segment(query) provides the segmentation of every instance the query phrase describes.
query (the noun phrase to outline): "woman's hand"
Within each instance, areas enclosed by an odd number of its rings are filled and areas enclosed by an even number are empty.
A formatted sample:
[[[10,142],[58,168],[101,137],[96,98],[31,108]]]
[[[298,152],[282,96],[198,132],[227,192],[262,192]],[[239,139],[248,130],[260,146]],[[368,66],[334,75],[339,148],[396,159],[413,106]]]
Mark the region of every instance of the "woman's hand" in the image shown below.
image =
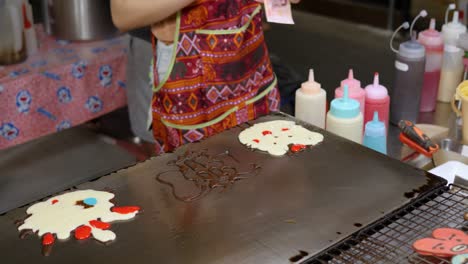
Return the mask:
[[[162,21],[152,25],[151,30],[154,36],[160,41],[164,42],[165,44],[169,44],[174,42],[174,36],[176,29],[176,15],[174,15]]]
[[[151,30],[154,36],[160,41],[164,42],[165,44],[169,44],[174,42],[174,35],[176,28],[176,15],[174,15],[160,22],[156,23],[152,25]],[[291,3],[296,4],[300,2],[302,0],[290,0]],[[265,1],[263,0],[255,0],[262,3]]]
[[[175,13],[185,7],[194,2],[196,0],[174,0],[170,1],[166,0],[111,0],[111,11],[114,24],[122,31],[132,30],[131,29],[144,27],[167,20],[168,16]]]

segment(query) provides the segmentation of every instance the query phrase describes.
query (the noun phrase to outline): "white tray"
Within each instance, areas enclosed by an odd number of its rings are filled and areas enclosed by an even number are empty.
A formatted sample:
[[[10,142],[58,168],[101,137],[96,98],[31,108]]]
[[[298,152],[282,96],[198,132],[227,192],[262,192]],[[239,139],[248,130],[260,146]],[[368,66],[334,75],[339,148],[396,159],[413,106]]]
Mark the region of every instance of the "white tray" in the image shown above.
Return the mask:
[[[460,177],[465,180],[468,180],[468,166],[463,163],[456,161],[449,161],[429,171],[429,172],[433,174],[441,177],[447,180],[449,185],[450,184],[454,183],[455,177],[456,175]]]

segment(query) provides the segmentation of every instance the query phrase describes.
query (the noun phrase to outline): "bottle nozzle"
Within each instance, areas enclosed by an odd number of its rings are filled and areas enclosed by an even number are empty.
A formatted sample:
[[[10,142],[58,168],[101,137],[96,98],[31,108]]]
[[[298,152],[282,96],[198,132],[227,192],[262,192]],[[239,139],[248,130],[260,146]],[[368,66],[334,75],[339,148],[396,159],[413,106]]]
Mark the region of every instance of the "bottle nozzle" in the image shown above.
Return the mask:
[[[375,122],[379,122],[379,115],[377,111],[374,112],[373,121]]]
[[[456,24],[459,22],[459,13],[458,11],[454,11],[452,22]]]
[[[435,30],[436,26],[436,22],[435,18],[433,18],[430,20],[430,24],[429,29],[434,30]]]
[[[413,29],[416,22],[420,17],[426,17],[428,14],[426,10],[421,10],[419,14],[413,21],[410,28],[410,36],[413,36]]]
[[[354,79],[354,74],[353,69],[350,69],[348,75],[348,79]]]
[[[448,22],[448,15],[451,10],[455,10],[456,9],[456,5],[453,3],[449,5],[446,11],[445,16],[445,24],[449,23]]]
[[[390,47],[393,52],[398,53],[398,49],[397,51],[393,46],[393,41],[397,34],[402,28],[404,29],[408,29],[410,26],[411,25],[407,22],[405,22],[397,28],[394,32],[390,40]]]
[[[410,26],[409,22],[404,22],[402,25],[403,28],[405,29],[409,29],[410,27]]]
[[[309,69],[309,78],[307,82],[302,83],[301,88],[300,90],[304,93],[309,95],[313,95],[321,92],[321,84],[315,81],[314,71],[313,69]]]
[[[343,97],[344,101],[348,101],[349,97],[349,89],[348,85],[345,85],[343,89],[344,89]]]
[[[424,16],[425,18],[428,14],[426,10],[422,10],[420,13],[420,16],[424,18]]]
[[[374,75],[374,86],[378,86],[379,84],[379,73],[376,72]]]
[[[310,69],[309,74],[309,82],[315,82],[314,74],[314,70],[312,69]]]

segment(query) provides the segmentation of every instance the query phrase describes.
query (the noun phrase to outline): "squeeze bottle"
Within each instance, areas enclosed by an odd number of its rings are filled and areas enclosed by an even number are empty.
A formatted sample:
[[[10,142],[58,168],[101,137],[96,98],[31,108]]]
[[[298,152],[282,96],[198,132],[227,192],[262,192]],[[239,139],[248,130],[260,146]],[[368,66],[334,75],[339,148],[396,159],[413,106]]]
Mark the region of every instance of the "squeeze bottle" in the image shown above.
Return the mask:
[[[387,154],[387,145],[386,128],[383,122],[379,121],[379,117],[378,112],[374,112],[373,120],[366,123],[365,127],[364,140],[364,146],[370,148],[383,154]]]
[[[33,22],[33,18],[32,7],[28,2],[25,2],[22,7],[23,14],[24,20],[24,31],[26,43],[26,47],[27,53],[28,56],[36,54],[38,50],[38,45],[36,33]]]
[[[360,144],[362,143],[363,131],[363,116],[360,110],[359,102],[353,99],[349,98],[349,90],[348,85],[344,85],[343,98],[338,98],[334,99],[331,103],[330,110],[327,115],[327,126],[326,130],[337,135],[348,139]]]
[[[463,23],[466,24],[468,23],[467,17],[468,13],[468,0],[458,0],[458,4],[460,12],[464,13],[463,14]]]
[[[361,83],[359,80],[355,79],[354,80],[354,76],[353,69],[350,69],[348,74],[348,78],[342,81],[340,87],[336,88],[335,91],[335,98],[339,98],[343,97],[343,90],[346,84],[348,86],[349,90],[349,98],[357,100],[360,104],[360,110],[363,115],[364,115],[365,111],[365,92],[363,88],[361,87]]]
[[[390,108],[390,98],[388,94],[388,90],[383,86],[379,84],[379,74],[375,72],[373,84],[369,85],[365,88],[366,94],[365,104],[366,104],[365,110],[364,121],[365,124],[370,121],[374,120],[374,113],[377,112],[384,124],[386,129],[388,129],[388,124]]]
[[[392,89],[391,98],[390,122],[393,124],[398,125],[399,121],[403,119],[415,122],[417,121],[419,114],[421,93],[423,82],[425,66],[425,50],[424,46],[417,42],[415,35],[411,33],[415,23],[419,17],[425,17],[428,13],[424,10],[413,20],[410,31],[412,36],[412,40],[401,43],[398,51],[393,48],[392,43],[395,36],[400,29],[410,27],[407,22],[403,23],[394,33],[391,40],[391,49],[397,54],[395,64],[396,71],[394,88]]]
[[[466,26],[459,22],[459,16],[458,11],[454,11],[452,22],[446,23],[442,28],[442,34],[444,41],[444,51],[438,95],[438,101],[449,103],[451,101],[455,93],[456,88],[462,80],[464,67],[463,64],[463,59],[464,53],[461,49],[457,47],[459,36],[466,32]],[[447,11],[447,15],[449,10],[454,9],[454,5],[450,5]]]
[[[324,89],[321,89],[321,84],[314,80],[314,71],[311,69],[309,73],[309,80],[303,83],[300,89],[296,90],[296,95],[295,116],[299,119],[309,123],[323,129],[325,128],[326,108],[326,93]]]
[[[420,104],[420,112],[432,112],[435,110],[439,86],[442,63],[443,53],[444,48],[443,39],[441,33],[435,29],[436,23],[435,18],[431,19],[429,28],[419,34],[418,41],[426,48],[426,62],[423,85]]]

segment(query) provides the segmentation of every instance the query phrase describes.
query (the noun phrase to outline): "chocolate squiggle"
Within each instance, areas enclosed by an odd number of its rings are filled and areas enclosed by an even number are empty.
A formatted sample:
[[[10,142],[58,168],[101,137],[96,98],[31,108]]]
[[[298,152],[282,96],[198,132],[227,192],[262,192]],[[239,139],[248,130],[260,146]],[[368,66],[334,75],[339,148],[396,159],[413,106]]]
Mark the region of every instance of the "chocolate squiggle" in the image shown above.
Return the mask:
[[[177,200],[188,203],[198,200],[210,193],[212,189],[222,188],[223,190],[231,186],[236,182],[242,180],[247,179],[251,176],[258,175],[261,167],[256,164],[252,164],[252,170],[245,172],[239,172],[236,167],[226,164],[226,159],[222,159],[222,157],[228,157],[237,163],[239,162],[229,151],[213,156],[207,153],[207,149],[200,151],[186,151],[183,155],[178,156],[177,160],[170,161],[167,165],[176,167],[175,169],[162,172],[157,175],[156,180],[161,183],[170,187],[173,195]],[[176,186],[172,183],[161,178],[165,175],[165,174],[179,172],[185,180],[192,182],[198,191],[195,195],[189,196],[182,196],[178,194],[177,195]]]

